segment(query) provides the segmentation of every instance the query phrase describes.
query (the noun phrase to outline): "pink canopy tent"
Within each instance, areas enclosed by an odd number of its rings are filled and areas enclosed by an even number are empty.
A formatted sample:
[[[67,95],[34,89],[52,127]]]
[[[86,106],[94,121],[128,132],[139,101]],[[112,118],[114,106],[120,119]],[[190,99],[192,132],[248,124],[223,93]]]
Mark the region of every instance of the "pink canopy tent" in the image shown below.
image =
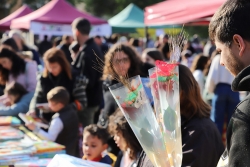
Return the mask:
[[[59,24],[70,25],[74,19],[78,17],[82,17],[88,19],[91,23],[93,25],[98,25],[107,23],[107,21],[93,16],[89,14],[81,12],[76,9],[67,2],[64,0],[53,0],[48,3],[39,9],[23,17],[21,17],[12,21],[11,26],[12,29],[24,29],[29,30],[31,27],[32,22],[44,23]]]
[[[27,6],[28,5],[24,5],[17,10],[11,14],[1,20],[0,21],[0,29],[3,30],[8,30],[10,29],[11,21],[14,19],[21,17],[30,13],[34,11]]]
[[[162,2],[145,8],[144,19],[144,23],[149,26],[154,25],[163,25],[182,24],[186,23],[195,24],[207,24],[209,23],[209,19],[216,11],[226,0],[198,0],[200,1],[194,0],[168,0],[163,2]]]

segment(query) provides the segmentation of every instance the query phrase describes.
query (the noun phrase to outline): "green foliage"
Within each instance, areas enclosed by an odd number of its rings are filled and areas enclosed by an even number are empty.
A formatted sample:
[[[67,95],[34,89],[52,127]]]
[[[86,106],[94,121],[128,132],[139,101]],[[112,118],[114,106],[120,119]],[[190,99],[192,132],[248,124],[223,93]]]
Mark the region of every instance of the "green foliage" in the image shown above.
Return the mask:
[[[143,9],[148,6],[156,3],[164,1],[165,0],[82,0],[85,4],[86,5],[85,9],[89,12],[97,16],[102,17],[104,16],[111,17],[115,15],[121,11],[127,6],[131,3],[133,3],[142,9]]]
[[[184,27],[185,30],[189,36],[190,39],[194,34],[198,34],[201,38],[207,38],[208,36],[208,26],[188,26]]]
[[[23,0],[23,4],[24,3],[28,5],[33,9],[37,9],[41,7],[50,1],[51,0]],[[74,6],[75,6],[79,3],[83,2],[83,0],[66,0],[73,5]]]

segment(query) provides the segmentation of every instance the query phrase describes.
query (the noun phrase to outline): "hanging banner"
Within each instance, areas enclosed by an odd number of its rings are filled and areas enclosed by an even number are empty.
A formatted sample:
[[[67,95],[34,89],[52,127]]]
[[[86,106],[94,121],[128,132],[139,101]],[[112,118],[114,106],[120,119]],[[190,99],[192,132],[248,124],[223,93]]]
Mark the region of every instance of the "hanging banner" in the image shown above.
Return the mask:
[[[54,24],[35,22],[31,22],[30,31],[35,34],[38,35],[58,36],[69,35],[73,36],[71,25],[63,24]],[[101,25],[96,25],[91,27],[91,29],[90,36],[94,36],[98,35],[103,36],[110,36],[112,33],[112,29],[110,25],[108,24],[103,24]]]

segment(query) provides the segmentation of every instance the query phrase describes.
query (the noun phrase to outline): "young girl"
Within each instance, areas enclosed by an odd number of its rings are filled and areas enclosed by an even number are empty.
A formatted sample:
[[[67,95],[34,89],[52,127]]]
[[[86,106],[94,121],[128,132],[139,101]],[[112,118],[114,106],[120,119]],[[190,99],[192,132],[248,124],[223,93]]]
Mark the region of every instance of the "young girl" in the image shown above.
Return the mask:
[[[37,106],[38,105],[42,103],[48,103],[47,98],[47,93],[52,89],[58,86],[62,86],[66,88],[70,95],[70,105],[72,105],[79,111],[82,109],[83,105],[82,101],[77,99],[83,99],[82,96],[77,96],[77,98],[76,99],[76,94],[72,93],[75,87],[75,75],[72,70],[70,65],[64,53],[60,50],[56,48],[52,48],[45,52],[43,59],[45,64],[45,66],[43,74],[40,78],[37,85],[36,89],[35,94],[30,104],[29,110],[28,114],[34,116],[36,112],[35,110]],[[53,113],[43,113],[43,117],[50,123]],[[79,90],[80,92],[83,90]]]
[[[139,143],[128,123],[123,115],[119,109],[110,117],[109,129],[110,133],[114,136],[114,139],[117,145],[121,150],[121,151],[118,156],[115,165],[115,167],[132,167],[137,164],[137,160],[139,156],[142,151],[141,145]]]
[[[16,116],[20,113],[25,113],[28,111],[29,105],[30,102],[34,94],[33,92],[28,92],[21,84],[12,82],[14,83],[12,83],[6,87],[5,92],[10,102],[10,106],[0,106],[0,116]]]
[[[203,93],[204,88],[205,90],[205,80],[204,71],[208,61],[208,57],[206,57],[202,55],[197,55],[194,59],[193,64],[192,62],[191,72],[192,72],[195,79],[198,83],[200,88],[201,94],[202,95]]]

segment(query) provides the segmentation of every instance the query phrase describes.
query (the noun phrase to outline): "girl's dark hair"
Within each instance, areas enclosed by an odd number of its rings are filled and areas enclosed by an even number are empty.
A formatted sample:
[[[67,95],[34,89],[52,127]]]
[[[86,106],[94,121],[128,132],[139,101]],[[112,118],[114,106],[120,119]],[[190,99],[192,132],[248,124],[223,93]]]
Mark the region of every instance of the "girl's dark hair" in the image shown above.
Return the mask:
[[[13,102],[16,103],[20,100],[22,96],[28,93],[28,91],[20,84],[16,82],[6,87],[4,92],[7,94],[17,96],[18,98]]]
[[[134,160],[135,159],[137,159],[137,155],[142,151],[142,148],[134,133],[128,123],[126,119],[120,110],[118,108],[114,114],[110,116],[109,127],[109,131],[111,135],[118,134],[116,133],[121,133],[121,134],[126,142],[127,146],[127,148],[130,148],[130,152],[129,157]]]
[[[104,67],[103,78],[104,80],[110,77],[110,74],[114,74],[115,72],[113,68],[112,67],[111,63],[114,57],[114,54],[117,52],[123,52],[129,57],[130,61],[130,67],[128,71],[128,76],[131,77],[142,74],[140,68],[142,64],[142,62],[141,58],[137,55],[135,50],[130,46],[125,44],[116,44],[112,46],[105,56],[105,63]],[[113,79],[112,77],[111,79]]]
[[[9,70],[8,70],[4,68],[0,65],[0,82],[2,83],[6,83],[8,81],[9,75],[10,73],[11,75],[12,73],[13,77],[17,77],[20,74],[25,72],[25,67],[26,63],[25,63],[24,59],[23,59],[14,51],[9,47],[7,46],[2,45],[0,48],[0,58],[7,58],[11,60],[12,64],[12,68]]]
[[[16,52],[18,52],[18,47],[14,39],[12,38],[6,38],[8,39],[4,39],[2,42],[3,45],[6,45],[10,47]]]
[[[179,76],[180,92],[180,106],[181,114],[190,119],[194,116],[196,116],[200,118],[209,118],[210,116],[210,106],[206,103],[203,100],[200,93],[200,89],[198,84],[193,75],[189,69],[189,68],[185,66],[180,64],[179,66],[179,70],[180,78]]]
[[[129,41],[129,43],[130,45],[135,47],[139,47],[139,39],[131,38]]]
[[[165,43],[160,49],[161,53],[162,51],[163,57],[167,60],[171,59],[170,58],[169,56],[171,55],[169,55],[170,51],[170,47],[168,43]]]
[[[204,70],[206,66],[208,61],[208,57],[206,57],[202,55],[197,55],[194,60],[192,64],[191,71],[194,72],[195,70],[199,70],[204,71]]]
[[[55,48],[53,48],[49,49],[49,50],[45,52],[43,59],[46,64],[46,62],[51,63],[58,63],[61,67],[62,69],[66,74],[69,79],[72,79],[71,66],[67,59],[66,58],[65,54],[64,53],[64,52],[59,49]],[[49,73],[47,68],[45,67],[43,74],[43,77],[47,77]]]
[[[159,50],[155,49],[145,49],[143,53],[144,54],[145,54],[151,57],[152,59],[157,60],[162,60],[163,62],[163,55]]]
[[[78,53],[78,52],[80,48],[80,46],[78,42],[74,41],[74,43],[73,41],[69,48],[69,50],[75,52],[73,53]]]

